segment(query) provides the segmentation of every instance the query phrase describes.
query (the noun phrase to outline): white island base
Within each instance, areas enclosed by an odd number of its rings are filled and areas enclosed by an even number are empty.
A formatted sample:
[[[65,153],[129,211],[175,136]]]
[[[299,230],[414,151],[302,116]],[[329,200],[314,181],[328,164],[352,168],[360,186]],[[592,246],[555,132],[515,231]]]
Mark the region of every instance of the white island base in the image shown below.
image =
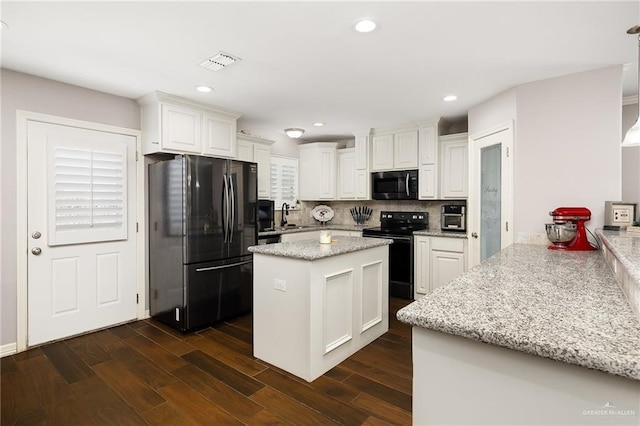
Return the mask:
[[[254,285],[253,332],[255,357],[311,382],[383,334],[388,330],[388,244],[352,252],[311,260],[254,253]]]
[[[476,341],[461,337],[419,327],[413,327],[413,425],[422,425],[638,425],[640,417],[640,382],[623,377]]]

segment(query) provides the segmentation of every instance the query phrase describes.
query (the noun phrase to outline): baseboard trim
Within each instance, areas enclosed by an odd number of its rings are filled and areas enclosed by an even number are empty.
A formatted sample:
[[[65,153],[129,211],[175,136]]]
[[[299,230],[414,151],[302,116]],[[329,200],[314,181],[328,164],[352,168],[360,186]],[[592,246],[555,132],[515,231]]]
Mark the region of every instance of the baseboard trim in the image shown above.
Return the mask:
[[[0,358],[3,357],[15,354],[17,351],[17,344],[15,343],[8,343],[10,344],[0,345]]]

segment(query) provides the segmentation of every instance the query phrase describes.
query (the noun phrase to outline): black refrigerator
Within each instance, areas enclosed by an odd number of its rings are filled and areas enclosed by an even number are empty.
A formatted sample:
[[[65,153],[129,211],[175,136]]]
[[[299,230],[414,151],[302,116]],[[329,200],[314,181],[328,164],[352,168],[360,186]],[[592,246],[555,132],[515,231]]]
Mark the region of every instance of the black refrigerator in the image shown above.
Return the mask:
[[[252,291],[253,271],[252,256],[247,247],[257,244],[257,165],[252,163],[191,155],[179,155],[174,158],[149,165],[149,244],[150,288],[149,300],[151,316],[183,332],[198,329],[222,320],[250,312],[252,307]]]

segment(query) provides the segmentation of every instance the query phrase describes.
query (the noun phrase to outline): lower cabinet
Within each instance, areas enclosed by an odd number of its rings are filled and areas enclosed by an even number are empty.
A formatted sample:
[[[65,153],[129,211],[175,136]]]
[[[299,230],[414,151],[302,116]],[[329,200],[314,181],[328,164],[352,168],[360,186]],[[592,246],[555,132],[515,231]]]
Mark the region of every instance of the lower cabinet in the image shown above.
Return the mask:
[[[456,278],[467,270],[466,250],[467,252],[467,240],[462,238],[442,237],[414,236],[414,266],[415,298],[428,293]]]

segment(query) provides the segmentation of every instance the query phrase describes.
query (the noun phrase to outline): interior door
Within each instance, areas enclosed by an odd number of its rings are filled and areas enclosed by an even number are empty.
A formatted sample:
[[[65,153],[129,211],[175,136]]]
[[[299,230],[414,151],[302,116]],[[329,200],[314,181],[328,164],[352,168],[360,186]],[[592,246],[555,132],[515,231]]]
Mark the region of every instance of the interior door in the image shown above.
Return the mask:
[[[30,346],[101,328],[136,318],[136,263],[135,216],[136,212],[135,137],[95,130],[33,121],[29,121],[27,126],[28,208],[28,291],[28,345]]]
[[[471,146],[469,214],[470,255],[469,259],[470,267],[477,265],[502,249],[513,243],[513,207],[513,127],[510,123],[495,131],[487,132],[483,135],[472,137]]]

